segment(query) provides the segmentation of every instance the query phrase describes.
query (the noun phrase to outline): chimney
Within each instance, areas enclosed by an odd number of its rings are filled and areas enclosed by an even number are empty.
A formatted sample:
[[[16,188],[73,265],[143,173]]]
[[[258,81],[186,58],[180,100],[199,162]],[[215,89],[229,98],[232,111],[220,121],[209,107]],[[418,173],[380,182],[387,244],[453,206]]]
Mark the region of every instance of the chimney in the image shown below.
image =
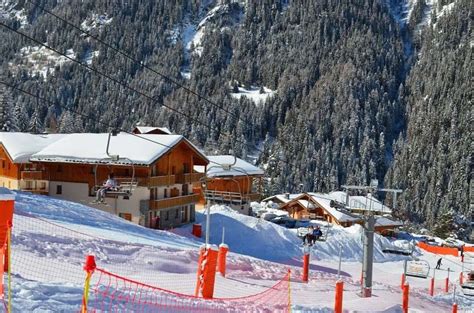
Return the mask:
[[[287,198],[289,201],[290,197],[290,193],[285,193],[286,200]]]

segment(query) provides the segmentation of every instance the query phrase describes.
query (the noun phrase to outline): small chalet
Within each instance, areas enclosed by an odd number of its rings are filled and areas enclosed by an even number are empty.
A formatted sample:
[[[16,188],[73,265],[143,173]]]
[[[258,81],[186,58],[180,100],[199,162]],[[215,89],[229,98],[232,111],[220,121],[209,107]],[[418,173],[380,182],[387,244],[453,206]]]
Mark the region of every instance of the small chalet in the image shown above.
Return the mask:
[[[357,196],[349,196],[348,198],[346,193],[337,191],[327,194],[313,193],[291,194],[276,195],[262,200],[265,202],[272,202],[278,204],[279,209],[287,211],[292,218],[299,219],[318,219],[346,227],[356,224],[363,224],[364,222],[362,215],[370,211],[375,214],[376,219],[375,226],[375,231],[382,234],[394,229],[395,228],[403,225],[403,223],[394,219],[390,216],[391,212],[390,208],[384,205],[378,200],[369,195],[369,197]],[[355,206],[346,206],[346,202]]]
[[[203,187],[200,183],[194,186],[201,193],[201,201],[204,202],[204,198],[211,203],[224,204],[243,214],[250,215],[250,202],[261,200],[262,180],[264,174],[263,170],[239,158],[229,155],[220,155],[216,156],[207,156],[210,162],[207,168],[207,174],[208,179]],[[195,167],[195,169],[202,172],[206,170],[201,167]]]
[[[36,134],[8,132],[0,132],[0,157],[1,161],[0,174],[0,185],[7,188],[33,192],[41,194],[48,194],[49,190],[49,182],[40,165],[30,162],[31,155],[38,152],[50,144],[64,137],[64,134]]]
[[[164,135],[168,135],[172,134],[170,130],[168,128],[164,127],[159,127],[141,126],[136,126],[133,130],[132,132],[135,134],[151,134]]]

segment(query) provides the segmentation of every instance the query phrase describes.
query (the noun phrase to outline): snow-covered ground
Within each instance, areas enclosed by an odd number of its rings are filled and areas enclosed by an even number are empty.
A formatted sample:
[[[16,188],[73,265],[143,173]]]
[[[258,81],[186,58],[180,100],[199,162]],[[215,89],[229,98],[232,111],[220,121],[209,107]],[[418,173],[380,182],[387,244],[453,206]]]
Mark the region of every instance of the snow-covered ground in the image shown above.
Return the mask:
[[[253,86],[248,89],[247,89],[243,87],[238,87],[238,92],[235,93],[231,93],[231,96],[236,99],[240,99],[241,97],[245,97],[252,101],[257,105],[261,105],[263,103],[270,97],[276,95],[276,91],[263,86],[263,92],[261,92],[261,88],[254,86]]]
[[[80,204],[18,192],[15,210],[12,253],[13,285],[13,311],[25,312],[64,311],[77,311],[80,306],[84,276],[82,266],[85,254],[94,254],[98,266],[117,274],[155,286],[186,294],[194,294],[198,249],[204,240],[191,236],[191,225],[169,231],[151,230],[130,223],[122,219]],[[337,279],[338,255],[342,247],[342,276],[345,282],[344,308],[350,312],[401,312],[400,278],[404,257],[397,255],[385,255],[381,250],[388,245],[400,245],[405,243],[376,236],[373,298],[368,299],[360,298],[357,294],[360,289],[359,280],[361,268],[361,227],[342,228],[333,226],[326,242],[318,242],[311,250],[310,283],[301,282],[302,245],[294,230],[284,228],[264,220],[239,214],[226,207],[214,206],[211,211],[210,243],[217,244],[221,242],[223,229],[225,229],[225,242],[230,246],[226,278],[217,275],[215,297],[228,297],[247,296],[263,291],[285,276],[288,268],[292,269],[291,296],[293,312],[332,312],[335,283]],[[441,292],[441,280],[437,281],[437,295],[433,298],[427,295],[428,280],[411,278],[409,282],[414,290],[410,300],[411,312],[448,312],[453,294]],[[442,269],[449,267],[454,271],[450,277],[458,277],[461,269],[458,257],[444,257]],[[426,260],[432,265],[437,261],[437,256],[416,249],[415,257]],[[205,228],[205,215],[197,212],[197,221]],[[447,271],[436,273],[437,279],[445,278]],[[474,304],[465,302],[464,307]]]

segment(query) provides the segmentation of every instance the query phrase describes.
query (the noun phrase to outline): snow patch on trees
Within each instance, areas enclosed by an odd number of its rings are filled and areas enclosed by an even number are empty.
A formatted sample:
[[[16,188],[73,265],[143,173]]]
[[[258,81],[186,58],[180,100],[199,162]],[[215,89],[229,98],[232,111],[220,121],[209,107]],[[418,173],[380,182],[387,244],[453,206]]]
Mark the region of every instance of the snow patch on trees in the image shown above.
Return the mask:
[[[112,22],[113,18],[108,16],[107,14],[103,14],[99,15],[100,14],[93,13],[90,17],[86,18],[81,24],[81,28],[86,31],[90,31],[94,29],[97,29],[101,30],[103,26],[110,24]]]
[[[274,96],[276,93],[276,91],[269,88],[262,86],[263,87],[251,86],[249,88],[241,87],[237,87],[237,92],[233,92],[230,94],[232,98],[239,99],[243,97],[247,98],[253,102],[257,105],[261,105],[262,104],[270,97]]]
[[[18,5],[19,4],[15,1],[4,0],[0,1],[0,17],[8,19],[10,19],[18,21],[21,25],[21,27],[23,27],[28,24],[27,17],[26,13],[24,8],[20,9],[16,9]]]
[[[60,67],[66,63],[71,62],[68,58],[76,58],[73,49],[67,49],[65,53],[67,57],[59,56],[59,55],[43,46],[27,46],[20,49],[19,55],[22,60],[16,66],[10,65],[12,72],[15,73],[22,69],[26,70],[30,75],[40,77],[46,80],[48,75],[53,72],[56,67]]]

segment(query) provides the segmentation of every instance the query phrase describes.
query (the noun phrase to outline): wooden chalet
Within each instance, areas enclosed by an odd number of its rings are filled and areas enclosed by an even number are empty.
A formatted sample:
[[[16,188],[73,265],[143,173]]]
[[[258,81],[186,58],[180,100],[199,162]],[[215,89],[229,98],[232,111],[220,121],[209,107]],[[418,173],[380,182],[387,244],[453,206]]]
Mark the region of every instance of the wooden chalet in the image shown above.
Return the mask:
[[[207,175],[208,179],[203,188],[202,184],[195,184],[195,190],[201,194],[201,204],[206,200],[212,204],[224,204],[243,214],[250,215],[250,203],[253,201],[260,201],[264,171],[257,167],[239,158],[229,155],[219,155],[217,156],[208,156],[210,163],[207,169]],[[202,168],[196,167],[197,170],[203,172]]]
[[[45,174],[42,167],[37,164],[30,162],[31,155],[41,150],[50,144],[62,138],[65,135],[59,134],[36,134],[12,132],[0,132],[0,159],[1,163],[0,170],[0,186],[8,188],[42,194],[48,194],[49,190],[49,182],[48,178]]]
[[[195,221],[195,205],[198,200],[198,195],[192,193],[192,184],[198,181],[203,174],[192,171],[194,165],[207,166],[208,160],[195,146],[182,136],[176,135],[141,135],[137,136],[121,133],[110,138],[109,154],[118,156],[118,160],[113,160],[105,153],[109,134],[71,134],[49,145],[31,156],[30,160],[38,168],[42,168],[49,184],[48,195],[86,204],[117,215],[136,223],[155,228],[168,228]],[[112,172],[122,188],[132,191],[130,195],[110,194],[106,198],[107,205],[93,203],[96,191],[107,178]],[[147,141],[139,137],[151,140]]]
[[[303,193],[298,196],[290,200],[279,208],[288,212],[290,216],[296,219],[317,219],[326,221],[330,223],[347,227],[357,223],[362,223],[361,218],[343,209],[335,207],[332,200],[325,195],[314,193]]]

